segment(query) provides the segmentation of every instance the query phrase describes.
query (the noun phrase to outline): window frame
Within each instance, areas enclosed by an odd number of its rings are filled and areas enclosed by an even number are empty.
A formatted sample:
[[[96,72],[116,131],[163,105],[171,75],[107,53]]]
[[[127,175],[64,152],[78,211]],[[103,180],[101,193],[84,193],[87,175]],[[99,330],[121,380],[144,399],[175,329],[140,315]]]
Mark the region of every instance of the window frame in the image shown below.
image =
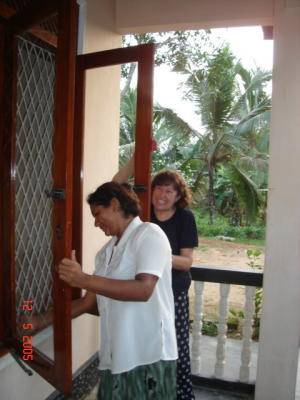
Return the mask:
[[[53,201],[53,228],[60,226],[62,235],[54,235],[53,257],[55,265],[62,258],[71,253],[72,245],[72,229],[73,169],[73,135],[75,80],[75,68],[77,37],[78,6],[75,0],[56,0],[42,3],[35,0],[20,11],[11,16],[5,23],[0,25],[0,61],[0,84],[1,110],[5,109],[0,118],[1,188],[3,188],[0,201],[1,212],[0,227],[2,235],[0,254],[0,340],[2,344],[0,355],[13,349],[22,360],[23,348],[21,340],[17,336],[16,326],[15,275],[15,234],[14,230],[15,212],[15,191],[14,168],[15,164],[16,112],[16,80],[17,63],[16,40],[17,35],[28,30],[30,33],[30,29],[56,13],[58,17],[58,31],[56,55],[56,68],[53,147],[55,156],[55,161],[53,169],[53,177],[54,187],[64,188],[66,195],[66,201]],[[55,387],[66,394],[70,393],[72,388],[71,331],[71,288],[59,279],[58,274],[54,270],[53,297],[54,359],[50,359],[39,350],[34,349],[34,357],[32,361],[26,361],[33,369]],[[11,67],[12,73],[7,74],[7,64]],[[8,117],[4,123],[4,112]],[[59,118],[63,114],[67,118]]]

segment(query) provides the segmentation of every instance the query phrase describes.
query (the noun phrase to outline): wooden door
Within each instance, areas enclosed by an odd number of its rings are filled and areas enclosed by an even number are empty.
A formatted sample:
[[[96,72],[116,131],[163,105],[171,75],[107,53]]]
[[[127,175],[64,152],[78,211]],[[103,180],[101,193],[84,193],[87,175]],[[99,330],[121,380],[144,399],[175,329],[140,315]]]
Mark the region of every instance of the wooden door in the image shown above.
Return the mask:
[[[72,235],[73,133],[77,23],[78,10],[75,0],[55,0],[48,2],[34,1],[9,17],[0,32],[0,50],[2,54],[0,72],[0,87],[2,114],[0,119],[1,139],[1,211],[1,271],[3,294],[1,299],[2,323],[0,331],[3,344],[59,390],[67,394],[71,392],[72,378],[71,345],[71,288],[59,279],[55,267],[63,257],[71,256]],[[33,314],[45,315],[49,313],[51,323],[44,334],[30,335],[30,319]],[[44,48],[44,42],[55,36],[57,37],[57,47],[53,49]],[[43,24],[48,22],[58,30],[55,34],[43,31]]]
[[[82,170],[83,136],[84,112],[85,84],[86,72],[91,69],[136,62],[138,65],[136,119],[135,150],[135,187],[143,207],[142,220],[150,220],[151,155],[152,127],[153,85],[154,53],[155,49],[154,44],[145,44],[137,46],[110,50],[77,56],[76,69],[76,90],[75,113],[75,134],[77,145],[75,150],[76,158],[75,169],[76,167],[74,186],[77,190],[76,198],[82,198],[82,184],[80,170]],[[78,203],[77,219],[80,220],[81,216],[80,211],[83,205]],[[78,238],[74,248],[80,248],[81,238]]]

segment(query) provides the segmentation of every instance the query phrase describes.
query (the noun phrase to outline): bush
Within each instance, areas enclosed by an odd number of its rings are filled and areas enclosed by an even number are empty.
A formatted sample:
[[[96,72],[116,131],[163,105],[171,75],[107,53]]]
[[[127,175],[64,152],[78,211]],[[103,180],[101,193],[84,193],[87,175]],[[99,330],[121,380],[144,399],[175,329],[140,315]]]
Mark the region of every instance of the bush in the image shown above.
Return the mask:
[[[216,216],[213,226],[209,222],[209,218],[208,214],[201,215],[198,209],[192,209],[195,216],[198,233],[202,236],[207,237],[214,237],[219,235],[232,237],[242,239],[265,239],[265,226],[261,225],[237,226],[230,225],[226,219],[221,215]]]
[[[203,335],[212,336],[217,336],[218,334],[218,328],[216,323],[212,321],[204,320],[202,320],[202,333]]]

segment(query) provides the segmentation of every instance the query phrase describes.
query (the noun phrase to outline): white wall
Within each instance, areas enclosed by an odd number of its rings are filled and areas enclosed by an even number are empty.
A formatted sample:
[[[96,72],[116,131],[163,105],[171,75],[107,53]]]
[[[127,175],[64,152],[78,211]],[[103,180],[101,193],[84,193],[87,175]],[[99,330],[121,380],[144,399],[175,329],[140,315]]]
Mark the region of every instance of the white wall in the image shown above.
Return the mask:
[[[94,222],[91,216],[86,200],[87,195],[102,183],[111,179],[118,167],[119,120],[120,100],[120,70],[118,66],[90,70],[87,72],[86,91],[84,155],[83,187],[83,263],[86,270],[92,272],[94,267],[94,257],[96,252],[106,240],[104,234],[94,227]],[[113,2],[109,0],[87,0],[87,7],[88,18],[87,22],[84,49],[85,53],[121,47],[121,35],[114,33],[114,25],[115,19]]]
[[[294,400],[298,357],[300,330],[300,265],[300,170],[299,166],[300,154],[300,43],[300,0],[292,1],[277,0],[275,10],[274,43],[274,66],[270,153],[270,166],[267,223],[267,242],[266,265],[264,276],[264,291],[263,314],[260,338],[256,394],[256,400]]]
[[[149,32],[173,30],[213,28],[219,27],[261,25],[272,25],[274,8],[274,0],[183,0],[149,0],[145,1],[139,0],[116,0],[116,30],[122,34],[132,32]]]

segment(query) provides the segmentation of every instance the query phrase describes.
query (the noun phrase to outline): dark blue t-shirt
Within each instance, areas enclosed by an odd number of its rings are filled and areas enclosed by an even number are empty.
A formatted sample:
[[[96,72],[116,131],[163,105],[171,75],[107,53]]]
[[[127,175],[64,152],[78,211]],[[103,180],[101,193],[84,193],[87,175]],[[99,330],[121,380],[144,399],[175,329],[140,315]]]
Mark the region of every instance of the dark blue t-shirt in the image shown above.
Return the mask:
[[[195,219],[193,213],[188,209],[178,208],[171,218],[165,221],[160,221],[157,219],[153,210],[151,212],[151,221],[161,227],[169,239],[173,255],[180,255],[180,249],[185,248],[193,248],[198,246],[198,237]],[[191,282],[191,277],[190,272],[181,271],[173,268],[172,271],[172,285],[174,293],[179,294],[180,292],[188,290]]]

